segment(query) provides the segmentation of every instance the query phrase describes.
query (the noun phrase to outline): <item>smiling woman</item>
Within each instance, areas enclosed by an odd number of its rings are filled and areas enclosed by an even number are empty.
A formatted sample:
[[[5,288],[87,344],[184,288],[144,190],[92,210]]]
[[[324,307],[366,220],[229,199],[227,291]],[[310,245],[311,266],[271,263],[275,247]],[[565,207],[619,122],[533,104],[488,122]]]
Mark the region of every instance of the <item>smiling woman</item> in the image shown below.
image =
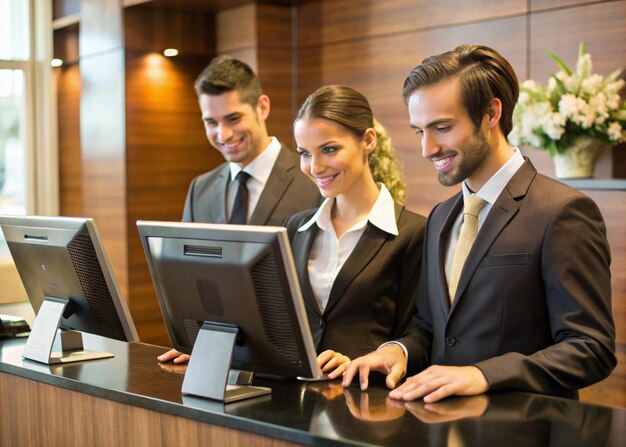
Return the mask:
[[[298,113],[294,125],[294,135],[301,160],[300,168],[318,188],[326,199],[320,207],[293,215],[287,224],[292,243],[296,267],[307,309],[308,320],[318,354],[318,364],[331,379],[339,377],[351,359],[374,349],[403,331],[415,312],[414,297],[418,286],[425,218],[406,210],[400,202],[405,196],[400,168],[384,128],[375,121],[368,100],[359,92],[347,86],[332,85],[320,88],[309,96]]]

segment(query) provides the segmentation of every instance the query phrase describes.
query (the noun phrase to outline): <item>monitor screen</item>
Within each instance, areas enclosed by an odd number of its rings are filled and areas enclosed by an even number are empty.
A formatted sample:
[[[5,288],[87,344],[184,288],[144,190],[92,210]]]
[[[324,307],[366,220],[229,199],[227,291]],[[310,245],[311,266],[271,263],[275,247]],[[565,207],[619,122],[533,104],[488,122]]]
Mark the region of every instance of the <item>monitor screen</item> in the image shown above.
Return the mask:
[[[118,286],[102,245],[93,219],[80,218],[29,216],[13,216],[1,215],[0,226],[32,306],[37,315],[45,297],[57,298],[69,301],[59,325],[61,329],[81,331],[128,342],[139,340],[130,312],[120,294]]]
[[[230,364],[234,368],[285,377],[318,378],[322,376],[316,361],[316,354],[294,265],[286,229],[282,227],[190,223],[150,222],[137,223],[162,312],[173,346],[181,352],[191,353],[199,330],[204,322],[235,325],[239,329]]]

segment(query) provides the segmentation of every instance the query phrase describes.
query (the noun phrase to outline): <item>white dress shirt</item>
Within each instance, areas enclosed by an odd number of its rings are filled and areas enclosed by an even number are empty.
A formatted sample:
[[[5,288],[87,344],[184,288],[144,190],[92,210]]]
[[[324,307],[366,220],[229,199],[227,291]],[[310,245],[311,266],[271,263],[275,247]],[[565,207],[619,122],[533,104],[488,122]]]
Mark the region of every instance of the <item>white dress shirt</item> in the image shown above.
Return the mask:
[[[247,173],[251,176],[246,183],[249,195],[247,217],[247,222],[249,222],[259,200],[261,194],[268,180],[281,149],[281,143],[273,136],[271,141],[266,149],[243,169]],[[230,181],[227,187],[226,210],[229,222],[239,184],[235,179],[238,173],[242,170],[238,163],[229,163],[230,171]]]
[[[316,237],[309,255],[308,268],[310,283],[319,308],[322,313],[327,305],[331,290],[336,277],[357,244],[366,227],[368,221],[381,230],[393,235],[398,235],[398,231],[395,213],[395,203],[390,193],[383,184],[379,184],[380,190],[378,197],[367,217],[355,224],[338,238],[333,226],[331,214],[335,199],[327,198],[309,221],[300,227],[298,231],[305,231],[316,223],[320,230]]]

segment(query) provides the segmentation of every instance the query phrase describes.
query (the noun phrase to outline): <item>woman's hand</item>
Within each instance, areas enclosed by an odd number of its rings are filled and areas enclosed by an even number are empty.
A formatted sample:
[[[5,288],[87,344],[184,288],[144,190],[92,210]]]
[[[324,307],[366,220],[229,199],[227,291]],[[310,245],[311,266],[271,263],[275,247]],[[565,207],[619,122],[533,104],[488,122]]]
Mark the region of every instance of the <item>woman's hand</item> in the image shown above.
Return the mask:
[[[341,376],[350,362],[350,358],[338,352],[331,350],[326,350],[317,356],[317,361],[323,373],[328,374],[328,378],[332,380]]]
[[[171,350],[157,357],[158,362],[165,362],[172,361],[176,364],[181,364],[186,363],[190,360],[190,355],[181,353],[175,349],[171,349]]]

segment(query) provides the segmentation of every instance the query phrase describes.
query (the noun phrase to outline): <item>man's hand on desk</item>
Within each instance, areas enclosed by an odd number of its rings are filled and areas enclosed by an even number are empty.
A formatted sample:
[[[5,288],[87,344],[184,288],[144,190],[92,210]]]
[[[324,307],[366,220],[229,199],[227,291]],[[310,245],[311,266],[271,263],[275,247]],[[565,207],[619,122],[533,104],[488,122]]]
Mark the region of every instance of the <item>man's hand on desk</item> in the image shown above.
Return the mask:
[[[172,348],[171,350],[157,357],[159,362],[167,362],[172,361],[176,364],[182,364],[188,362],[190,357],[188,354],[184,354]]]
[[[408,378],[402,385],[390,392],[390,397],[396,399],[408,401],[423,397],[425,403],[433,403],[451,395],[470,396],[485,393],[489,387],[487,380],[479,368],[472,366],[455,367],[449,366],[432,365],[418,374]]]

